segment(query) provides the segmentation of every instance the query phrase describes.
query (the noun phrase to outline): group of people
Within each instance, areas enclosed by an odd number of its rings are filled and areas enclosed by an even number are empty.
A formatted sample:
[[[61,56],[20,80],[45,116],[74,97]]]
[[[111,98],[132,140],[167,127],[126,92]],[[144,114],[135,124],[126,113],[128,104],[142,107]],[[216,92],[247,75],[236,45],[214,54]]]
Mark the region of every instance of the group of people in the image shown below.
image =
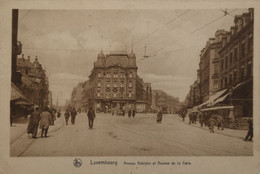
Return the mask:
[[[69,119],[71,116],[71,124],[73,125],[75,124],[75,120],[77,115],[77,113],[74,107],[71,111],[70,111],[69,107],[64,114],[66,125],[68,125]],[[87,114],[88,118],[89,125],[89,129],[93,129],[94,120],[96,116],[94,111],[92,107],[90,107]]]
[[[224,130],[224,119],[222,115],[218,114],[218,112],[213,110],[214,111],[201,112],[203,111],[197,111],[188,113],[189,119],[189,124],[196,124],[197,119],[198,120],[201,126],[201,127],[206,126],[210,127],[209,128],[210,133],[214,133],[214,126],[217,126],[218,129]],[[252,141],[253,135],[253,120],[254,119],[250,118],[248,120],[248,132],[246,136],[243,140],[246,141]],[[184,122],[185,120],[185,116],[187,112],[184,112],[180,114],[182,118]]]
[[[220,127],[223,131],[224,129],[224,121],[223,117],[216,112],[217,111],[204,112],[198,111],[194,111],[196,112],[190,112],[188,116],[189,116],[189,124],[196,124],[197,120],[198,120],[201,126],[201,127],[206,126],[210,127],[209,128],[210,133],[214,133],[214,126],[217,126],[219,131]],[[184,119],[183,120],[184,122]]]
[[[66,125],[68,125],[68,122],[71,115],[71,124],[74,125],[75,124],[75,120],[77,115],[77,113],[74,107],[72,110],[68,109],[66,109],[66,112],[64,114]]]
[[[134,110],[128,110],[128,117],[131,118],[131,115],[134,119],[136,111]]]
[[[41,130],[41,137],[47,137],[48,131],[50,125],[54,125],[55,116],[56,112],[55,110],[50,110],[47,106],[42,113],[41,111],[40,113],[39,107],[37,106],[31,111],[30,116],[30,118],[29,123],[27,129],[27,131],[28,135],[32,134],[32,138],[36,139],[37,137],[38,128],[42,129]],[[60,109],[57,114],[59,118],[60,113]]]

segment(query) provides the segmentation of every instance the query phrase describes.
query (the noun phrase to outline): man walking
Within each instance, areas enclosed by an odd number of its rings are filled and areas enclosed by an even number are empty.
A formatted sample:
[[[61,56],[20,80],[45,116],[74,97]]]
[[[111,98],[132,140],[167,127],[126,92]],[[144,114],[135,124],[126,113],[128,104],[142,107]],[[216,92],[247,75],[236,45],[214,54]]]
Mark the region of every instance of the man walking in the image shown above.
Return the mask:
[[[247,141],[249,137],[249,142],[250,141],[252,141],[253,135],[253,119],[251,118],[248,119],[249,129],[247,135],[244,140],[245,141]]]
[[[36,139],[38,129],[40,118],[39,106],[38,108],[37,106],[31,115],[27,130],[28,134],[32,133],[30,134],[32,134],[32,138]]]
[[[75,124],[75,120],[77,113],[75,109],[74,107],[71,113],[71,122],[73,126]]]
[[[132,112],[131,114],[131,109],[129,109],[128,112],[128,116],[130,119]]]
[[[133,119],[135,117],[135,113],[136,113],[135,109],[133,109],[132,113]]]
[[[64,115],[66,123],[66,125],[68,125],[68,121],[70,116],[69,110],[67,108],[66,111]]]
[[[93,129],[93,124],[95,116],[95,113],[92,107],[91,107],[88,112],[87,114],[88,118],[89,125],[89,129]]]
[[[51,122],[51,115],[49,111],[49,109],[50,108],[46,107],[45,111],[41,113],[40,118],[41,116],[40,125],[40,129],[42,129],[41,136],[42,139],[43,137],[43,133],[45,137],[47,137],[48,129]]]
[[[163,114],[161,110],[157,113],[157,123],[161,123],[162,121],[162,116]]]
[[[222,116],[221,115],[217,115],[217,116],[216,120],[217,118],[217,123],[218,131],[221,126],[221,130],[224,130],[224,120]]]

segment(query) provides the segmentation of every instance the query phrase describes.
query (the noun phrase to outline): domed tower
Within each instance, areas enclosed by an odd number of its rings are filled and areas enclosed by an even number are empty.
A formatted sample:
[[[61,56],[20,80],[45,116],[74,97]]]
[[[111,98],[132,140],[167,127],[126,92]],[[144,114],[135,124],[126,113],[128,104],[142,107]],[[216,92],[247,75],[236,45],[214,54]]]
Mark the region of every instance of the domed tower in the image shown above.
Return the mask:
[[[130,51],[132,52],[128,55],[129,61],[129,62],[128,66],[132,67],[136,67],[136,57],[133,51]]]
[[[94,65],[99,66],[103,66],[105,62],[105,56],[102,50],[101,51],[98,55],[96,64]]]

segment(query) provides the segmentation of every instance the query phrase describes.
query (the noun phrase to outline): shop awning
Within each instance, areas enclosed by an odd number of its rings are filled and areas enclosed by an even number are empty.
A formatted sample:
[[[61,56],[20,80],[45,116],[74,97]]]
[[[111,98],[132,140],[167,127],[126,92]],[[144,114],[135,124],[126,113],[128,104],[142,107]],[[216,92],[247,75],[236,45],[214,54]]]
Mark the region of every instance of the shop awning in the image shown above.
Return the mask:
[[[209,97],[209,101],[208,99],[207,101],[203,103],[198,106],[200,108],[206,105],[206,106],[211,105],[213,104],[211,103],[215,103],[213,102],[217,99],[227,91],[227,89],[222,89],[224,90],[221,90],[217,92],[213,95]]]
[[[23,94],[16,86],[14,83],[11,83],[11,100],[22,99],[27,100],[27,99]]]
[[[215,110],[228,109],[234,109],[234,106],[216,106],[218,107],[213,107],[209,108],[201,109],[201,111],[210,111]]]
[[[22,105],[30,106],[34,105],[30,103],[25,101],[19,101],[15,102],[15,105]]]
[[[211,106],[217,105],[216,104],[221,102],[225,100],[229,94],[228,92],[227,94],[226,94],[223,96],[208,104],[209,108]]]

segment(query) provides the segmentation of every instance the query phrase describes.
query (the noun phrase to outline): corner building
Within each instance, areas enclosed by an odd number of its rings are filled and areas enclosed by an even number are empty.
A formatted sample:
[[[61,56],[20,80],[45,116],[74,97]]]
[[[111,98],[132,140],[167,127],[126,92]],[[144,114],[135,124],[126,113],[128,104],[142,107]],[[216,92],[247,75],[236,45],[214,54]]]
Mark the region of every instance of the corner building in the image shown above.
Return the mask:
[[[138,77],[137,72],[136,57],[133,51],[129,54],[126,52],[112,52],[106,55],[101,51],[98,55],[97,59],[98,60],[94,62],[94,66],[89,77],[89,87],[88,94],[90,106],[92,106],[98,112],[105,112],[110,111],[113,109],[126,111],[130,109],[136,109],[136,103],[144,92],[142,91],[144,88],[141,83],[137,83],[142,79]],[[148,110],[150,106],[146,108]],[[151,88],[148,89],[151,90]]]

